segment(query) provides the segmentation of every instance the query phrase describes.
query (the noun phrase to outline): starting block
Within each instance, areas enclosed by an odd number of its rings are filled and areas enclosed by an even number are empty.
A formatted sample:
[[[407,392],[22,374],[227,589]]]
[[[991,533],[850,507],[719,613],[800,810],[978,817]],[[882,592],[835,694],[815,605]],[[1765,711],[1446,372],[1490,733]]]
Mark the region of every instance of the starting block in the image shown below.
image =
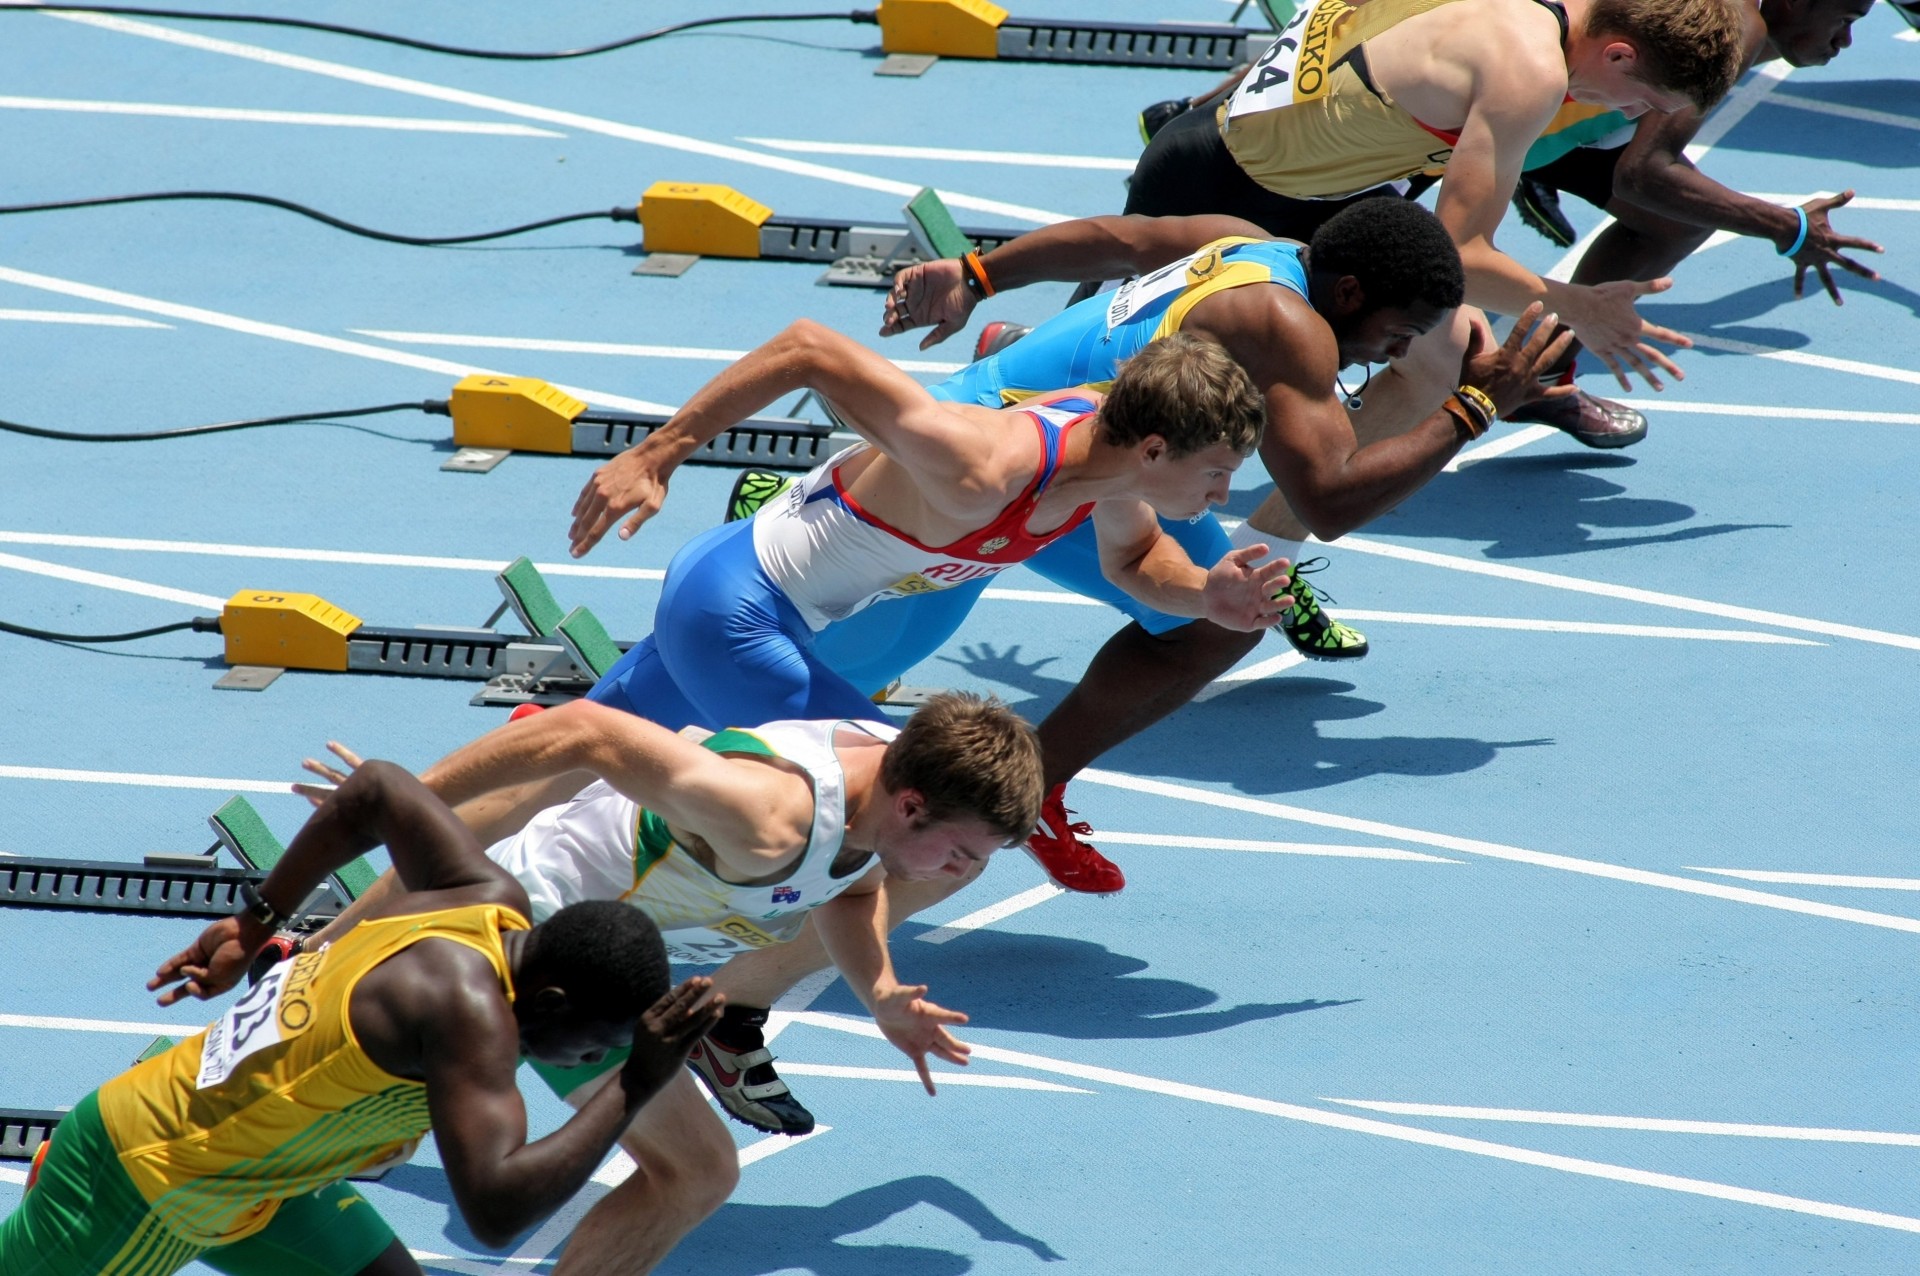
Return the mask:
[[[770,208],[729,187],[714,184],[657,182],[646,191],[638,208],[646,253],[822,263],[829,267],[818,283],[887,289],[898,270],[918,262],[962,255],[976,248],[986,252],[1025,232],[1014,229],[961,229],[935,191],[925,187],[902,208],[904,224],[868,226],[847,221],[776,216]]]
[[[1165,67],[1181,69],[1225,71],[1250,60],[1274,37],[1271,30],[1244,29],[1227,23],[1134,23],[1016,17],[990,0],[881,0],[876,13],[885,53],[994,60]],[[1263,2],[1263,12],[1275,7]]]

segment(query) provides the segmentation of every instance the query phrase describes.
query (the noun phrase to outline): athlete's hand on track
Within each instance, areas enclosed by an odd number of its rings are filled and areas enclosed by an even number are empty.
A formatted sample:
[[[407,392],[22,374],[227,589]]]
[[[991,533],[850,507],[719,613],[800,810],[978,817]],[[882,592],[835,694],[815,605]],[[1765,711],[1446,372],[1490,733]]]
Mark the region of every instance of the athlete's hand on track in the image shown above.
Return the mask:
[[[875,991],[873,1013],[876,1024],[888,1040],[911,1059],[929,1096],[936,1092],[926,1057],[930,1053],[958,1066],[967,1065],[971,1047],[952,1036],[946,1025],[968,1023],[968,1016],[925,1000],[926,986],[896,985],[890,989]]]
[[[341,770],[325,762],[312,758],[303,759],[301,768],[327,781],[325,785],[297,782],[291,786],[292,791],[306,797],[314,807],[318,808],[362,761],[356,753],[337,741],[328,741],[326,748],[345,765],[346,770]]]
[[[629,1096],[651,1097],[669,1082],[684,1065],[691,1047],[720,1020],[725,1003],[724,994],[713,991],[711,978],[696,975],[672,989],[641,1014],[635,1026],[631,1053],[621,1071],[621,1081]]]
[[[1848,203],[1855,197],[1855,190],[1849,189],[1838,195],[1810,200],[1801,206],[1806,213],[1808,228],[1804,244],[1792,259],[1795,265],[1794,294],[1797,299],[1804,296],[1805,275],[1810,268],[1816,271],[1822,284],[1836,305],[1845,304],[1829,270],[1835,264],[1865,279],[1876,281],[1881,277],[1874,270],[1843,255],[1841,249],[1883,253],[1885,248],[1875,242],[1860,238],[1838,235],[1831,227],[1829,217],[1831,211]]]
[[[176,982],[179,986],[166,989],[157,1000],[162,1007],[171,1006],[189,997],[206,1000],[223,994],[235,986],[272,935],[271,930],[249,920],[234,916],[220,919],[206,928],[191,946],[162,963],[146,988],[154,992]]]
[[[1682,333],[1645,321],[1634,307],[1639,298],[1668,290],[1673,283],[1670,277],[1646,281],[1618,281],[1574,287],[1560,307],[1561,320],[1572,328],[1583,346],[1610,369],[1624,390],[1633,391],[1631,375],[1638,372],[1654,390],[1665,390],[1656,369],[1663,370],[1677,380],[1685,379],[1683,371],[1651,343],[1656,341],[1681,348],[1690,348],[1693,342]]]
[[[965,285],[963,267],[958,259],[943,259],[914,265],[898,273],[886,299],[884,320],[879,333],[883,336],[897,335],[916,328],[934,325],[934,330],[921,341],[919,349],[927,350],[966,326],[977,300]]]
[[[1252,545],[1231,551],[1208,572],[1203,594],[1205,618],[1223,627],[1244,632],[1263,630],[1278,624],[1294,601],[1291,595],[1281,593],[1292,565],[1285,557],[1254,564],[1269,553],[1265,546]]]
[[[1461,367],[1461,382],[1487,392],[1500,416],[1528,402],[1574,393],[1574,386],[1558,386],[1542,391],[1542,382],[1571,346],[1574,334],[1553,315],[1541,316],[1545,305],[1536,301],[1525,310],[1503,344],[1489,350],[1491,331],[1477,315],[1471,324],[1469,341]]]
[[[633,514],[618,532],[621,539],[630,539],[645,522],[658,513],[666,497],[671,468],[645,440],[597,469],[582,490],[573,508],[573,521],[569,531],[570,553],[576,558],[584,556],[622,515]]]

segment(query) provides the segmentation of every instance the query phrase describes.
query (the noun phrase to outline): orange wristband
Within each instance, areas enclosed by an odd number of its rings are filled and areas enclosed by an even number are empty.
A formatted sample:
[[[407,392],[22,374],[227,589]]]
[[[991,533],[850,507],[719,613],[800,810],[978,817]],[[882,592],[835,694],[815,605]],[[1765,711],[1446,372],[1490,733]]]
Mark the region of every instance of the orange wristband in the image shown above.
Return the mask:
[[[962,259],[963,267],[977,283],[980,291],[985,298],[995,295],[996,289],[992,286],[977,249],[966,253]]]

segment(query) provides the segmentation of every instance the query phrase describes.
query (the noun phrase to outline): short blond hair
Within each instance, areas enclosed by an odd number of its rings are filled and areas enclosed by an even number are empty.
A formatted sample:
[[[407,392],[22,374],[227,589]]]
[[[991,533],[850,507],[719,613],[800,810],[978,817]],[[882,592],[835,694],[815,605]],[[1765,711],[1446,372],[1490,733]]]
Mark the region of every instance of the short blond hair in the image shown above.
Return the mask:
[[[917,709],[885,752],[881,765],[881,783],[890,793],[913,789],[923,797],[930,821],[975,816],[1011,842],[1025,839],[1039,822],[1044,786],[1039,743],[1033,728],[999,699],[967,692],[941,692]]]
[[[1685,94],[1703,113],[1719,102],[1738,79],[1744,60],[1744,22],[1739,0],[1596,0],[1589,11],[1585,30],[1588,37],[1622,36],[1634,45],[1643,63],[1637,77],[1659,89]]]
[[[1099,412],[1107,441],[1125,447],[1156,434],[1166,440],[1174,456],[1186,456],[1223,441],[1244,456],[1258,445],[1265,422],[1264,402],[1245,370],[1216,342],[1180,331],[1152,342],[1120,365],[1118,374]]]

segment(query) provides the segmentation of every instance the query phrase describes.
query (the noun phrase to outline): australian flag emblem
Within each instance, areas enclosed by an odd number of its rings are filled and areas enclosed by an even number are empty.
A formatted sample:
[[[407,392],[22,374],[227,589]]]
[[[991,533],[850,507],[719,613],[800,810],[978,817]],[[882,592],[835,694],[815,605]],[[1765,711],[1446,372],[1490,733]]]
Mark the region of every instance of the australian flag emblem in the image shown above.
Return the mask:
[[[776,904],[787,905],[798,903],[801,898],[801,892],[797,889],[790,887],[783,886],[774,888],[772,892],[772,902]]]

